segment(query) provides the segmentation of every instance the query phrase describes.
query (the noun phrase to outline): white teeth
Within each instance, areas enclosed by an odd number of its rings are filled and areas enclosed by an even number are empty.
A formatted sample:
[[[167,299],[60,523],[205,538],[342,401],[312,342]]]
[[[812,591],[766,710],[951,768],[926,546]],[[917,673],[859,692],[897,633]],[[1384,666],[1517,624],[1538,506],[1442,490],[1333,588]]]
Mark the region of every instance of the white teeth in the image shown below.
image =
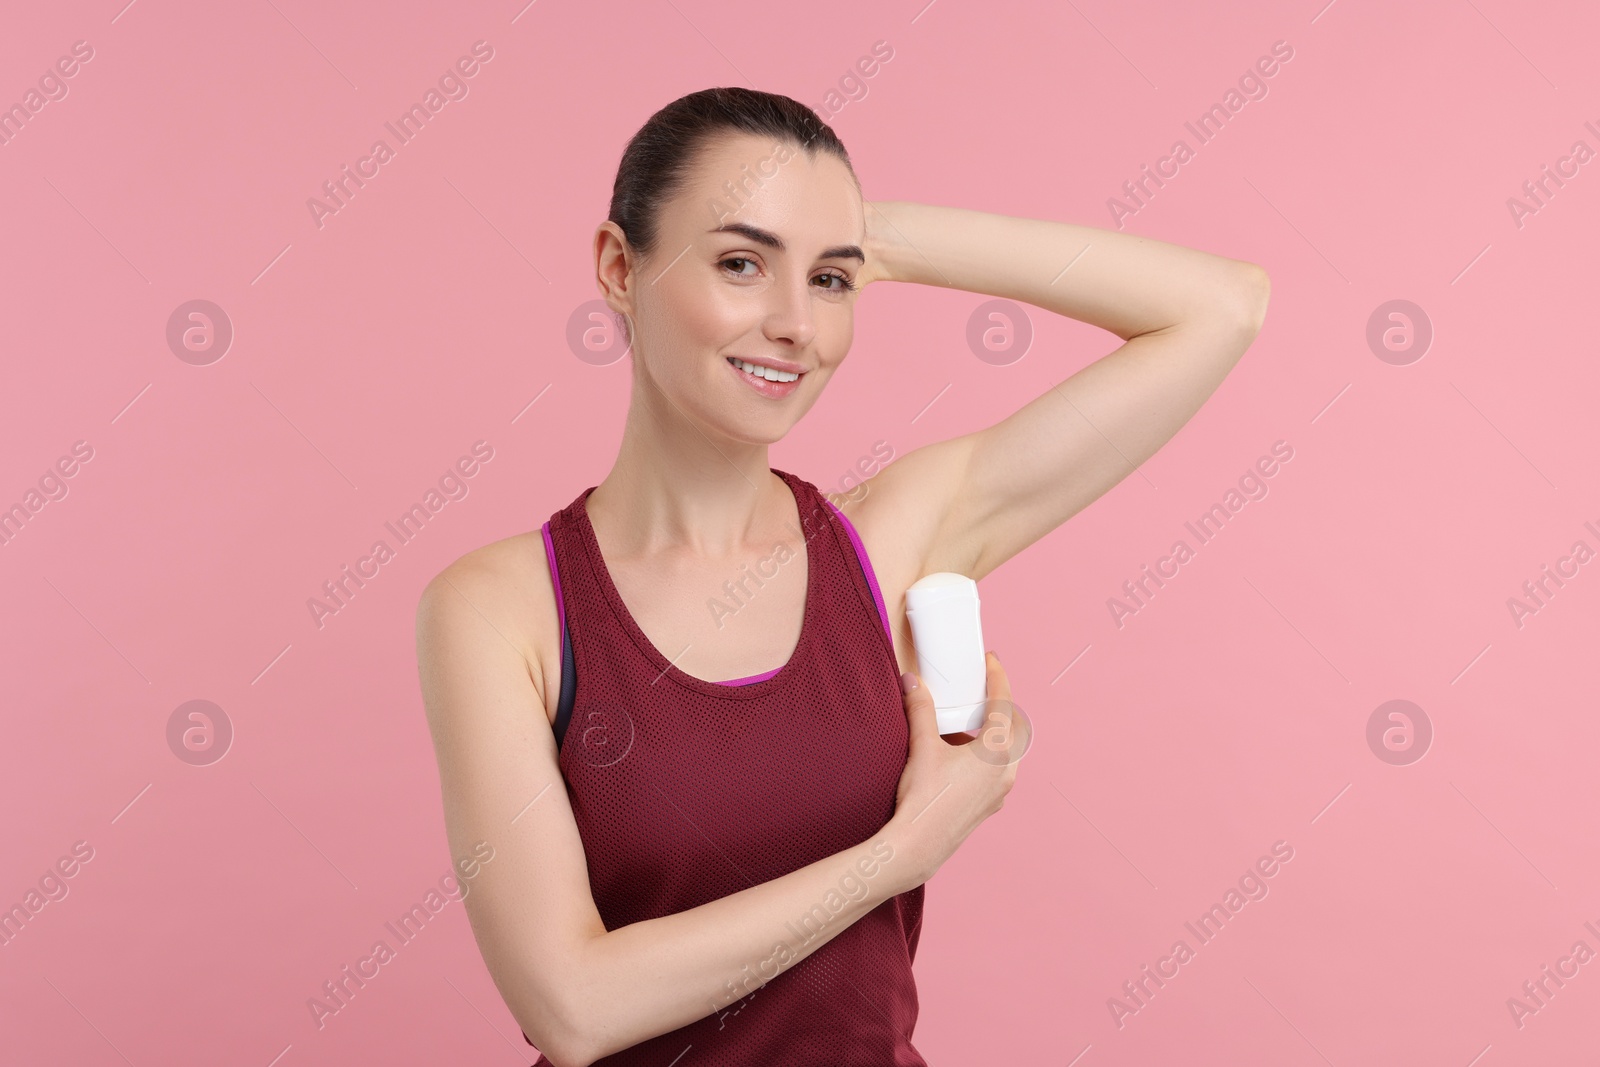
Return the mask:
[[[801,375],[797,373],[780,371],[775,369],[762,367],[747,362],[734,357],[729,357],[736,367],[751,374],[771,381],[782,382],[794,381]]]

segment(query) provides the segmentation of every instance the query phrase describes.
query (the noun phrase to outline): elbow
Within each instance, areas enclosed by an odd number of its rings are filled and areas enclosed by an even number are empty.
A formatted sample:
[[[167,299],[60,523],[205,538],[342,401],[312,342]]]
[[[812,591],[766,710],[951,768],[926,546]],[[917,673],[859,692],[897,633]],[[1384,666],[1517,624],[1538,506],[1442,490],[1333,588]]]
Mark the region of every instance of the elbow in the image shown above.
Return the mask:
[[[1257,335],[1264,323],[1270,298],[1270,277],[1264,268],[1252,263],[1242,263],[1243,280],[1239,288],[1239,316],[1250,337]]]
[[[554,1067],[590,1067],[599,1057],[585,1050],[569,1051],[564,1049],[552,1050],[541,1050],[550,1061]]]
[[[596,970],[589,937],[567,945],[550,967],[541,969],[538,977],[523,971],[520,996],[513,1012],[530,1040],[555,1067],[587,1067],[620,1048],[605,1041],[613,1019],[608,1009],[610,1003],[603,991],[616,986]]]
[[[555,1011],[523,1012],[518,1015],[518,1021],[527,1037],[555,1067],[590,1067],[601,1055],[592,1038],[592,1030],[587,1019],[580,1016],[571,1003],[560,1004]],[[526,1017],[531,1025],[522,1022]]]
[[[538,1051],[556,1067],[590,1067],[598,1058],[581,1029],[570,1025],[548,1031],[545,1039],[536,1041]],[[529,1034],[530,1039],[536,1035]]]

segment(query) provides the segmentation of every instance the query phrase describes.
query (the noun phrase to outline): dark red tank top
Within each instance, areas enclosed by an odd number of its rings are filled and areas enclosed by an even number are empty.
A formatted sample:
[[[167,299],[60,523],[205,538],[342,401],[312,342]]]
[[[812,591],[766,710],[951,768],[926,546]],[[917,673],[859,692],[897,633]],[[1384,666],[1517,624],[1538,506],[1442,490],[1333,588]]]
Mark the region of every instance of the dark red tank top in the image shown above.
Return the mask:
[[[866,553],[848,520],[810,482],[774,469],[794,493],[802,526],[808,581],[802,629],[791,659],[775,671],[730,683],[687,676],[650,642],[627,610],[605,566],[585,505],[593,486],[543,525],[565,640],[562,684],[573,709],[558,720],[559,763],[586,856],[592,894],[607,930],[683,911],[768,881],[867,841],[889,821],[908,752],[908,730],[886,610]],[[912,966],[920,933],[923,885],[885,901],[806,958],[773,973],[774,947],[756,955],[699,1020],[596,1061],[597,1065],[672,1067],[927,1067],[910,1040],[919,1010]],[[719,596],[731,612],[782,564],[771,558],[739,574]],[[806,938],[805,915],[796,913],[785,937],[792,948]],[[834,901],[862,890],[847,882]]]

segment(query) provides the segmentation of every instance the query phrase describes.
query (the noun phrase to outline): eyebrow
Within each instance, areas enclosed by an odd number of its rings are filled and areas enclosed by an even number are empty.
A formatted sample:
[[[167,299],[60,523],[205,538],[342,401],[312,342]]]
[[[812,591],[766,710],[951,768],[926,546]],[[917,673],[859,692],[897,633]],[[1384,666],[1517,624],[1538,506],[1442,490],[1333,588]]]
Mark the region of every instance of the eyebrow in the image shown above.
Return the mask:
[[[730,223],[713,229],[707,232],[718,233],[724,232],[741,234],[752,240],[781,252],[787,251],[787,245],[778,235],[764,229],[745,223]],[[818,259],[855,259],[864,264],[865,257],[861,248],[856,245],[841,245],[824,249]]]

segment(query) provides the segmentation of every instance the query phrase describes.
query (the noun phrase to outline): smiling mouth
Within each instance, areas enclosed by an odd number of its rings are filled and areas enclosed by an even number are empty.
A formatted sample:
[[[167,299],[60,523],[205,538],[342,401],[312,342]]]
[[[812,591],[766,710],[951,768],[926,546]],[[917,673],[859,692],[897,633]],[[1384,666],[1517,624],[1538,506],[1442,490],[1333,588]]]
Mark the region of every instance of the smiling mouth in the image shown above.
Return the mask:
[[[759,366],[734,357],[727,357],[727,361],[736,368],[754,377],[761,378],[771,382],[784,383],[795,381],[805,372],[786,372]]]

